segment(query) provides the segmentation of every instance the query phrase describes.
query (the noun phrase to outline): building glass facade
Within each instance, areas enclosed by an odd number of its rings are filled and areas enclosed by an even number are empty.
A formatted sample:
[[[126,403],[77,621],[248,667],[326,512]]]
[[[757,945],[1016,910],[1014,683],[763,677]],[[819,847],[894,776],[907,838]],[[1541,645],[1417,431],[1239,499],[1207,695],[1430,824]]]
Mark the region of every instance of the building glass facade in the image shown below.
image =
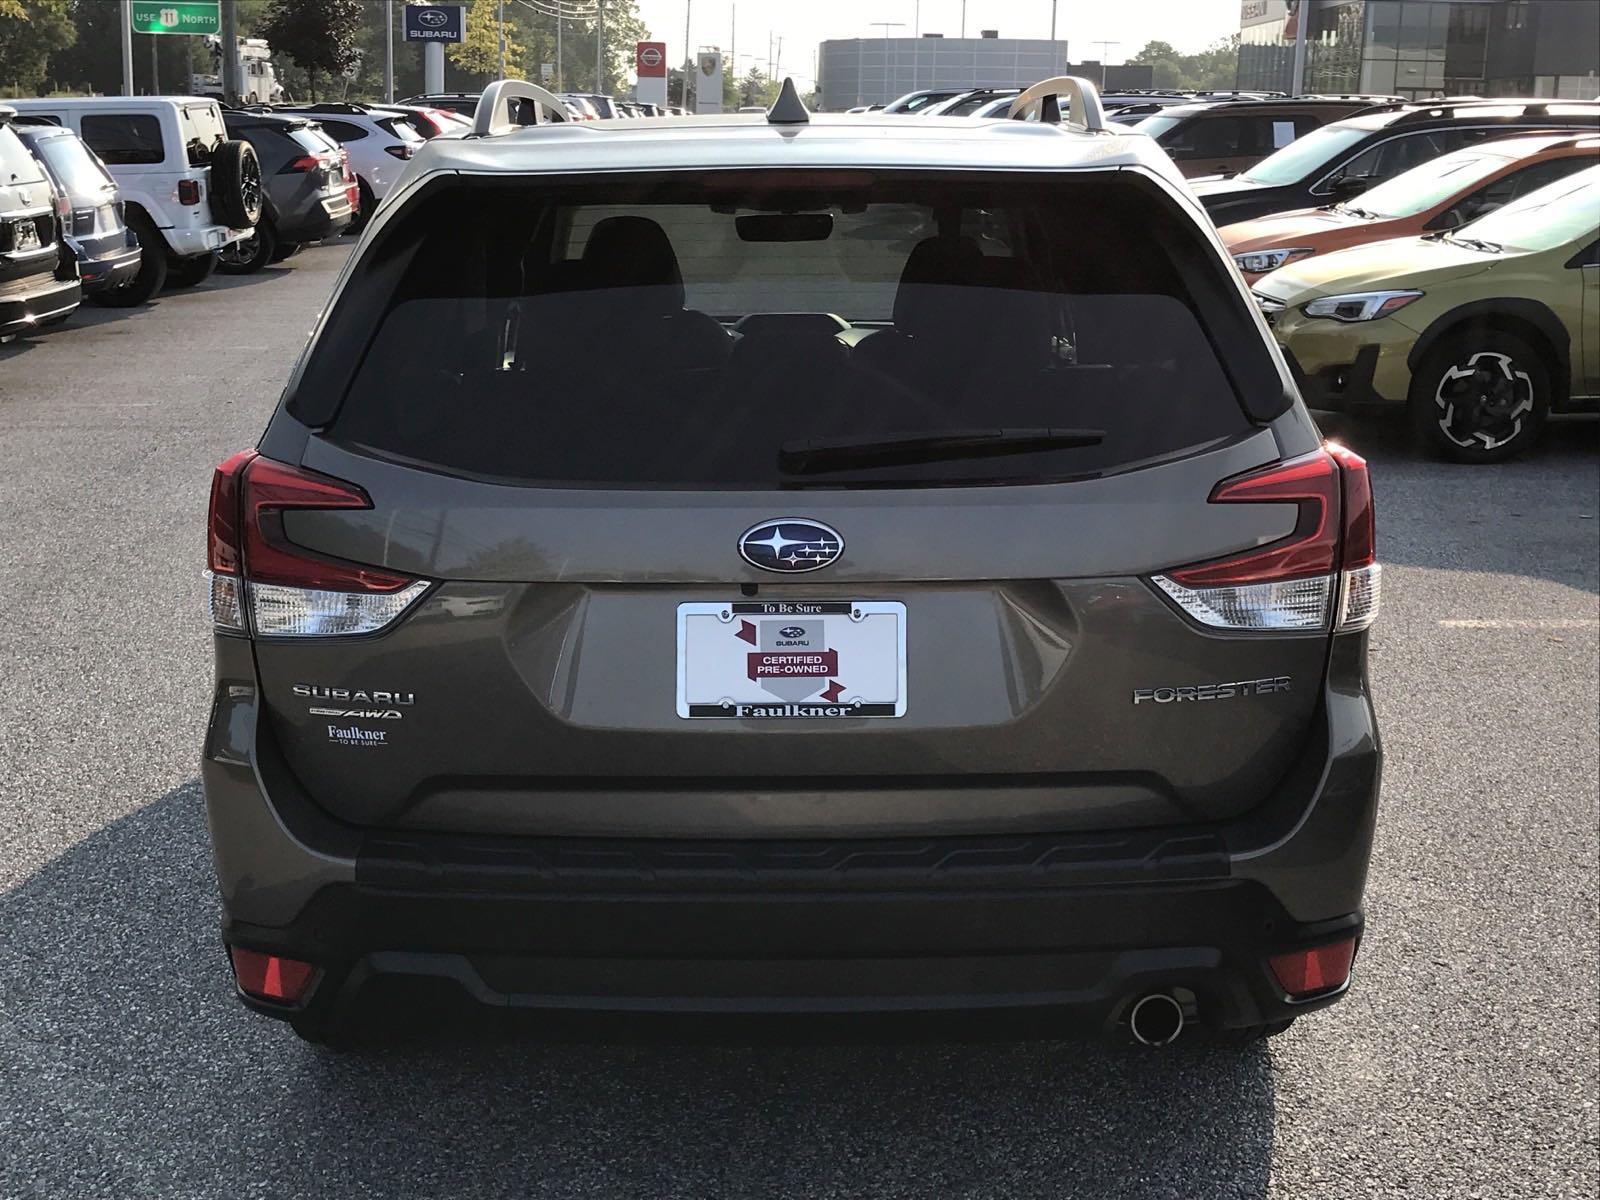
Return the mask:
[[[1566,0],[1242,0],[1238,88],[1290,91],[1299,21],[1308,21],[1304,91],[1398,95],[1407,99],[1475,95],[1545,96],[1568,99],[1596,98],[1600,87],[1600,3]]]

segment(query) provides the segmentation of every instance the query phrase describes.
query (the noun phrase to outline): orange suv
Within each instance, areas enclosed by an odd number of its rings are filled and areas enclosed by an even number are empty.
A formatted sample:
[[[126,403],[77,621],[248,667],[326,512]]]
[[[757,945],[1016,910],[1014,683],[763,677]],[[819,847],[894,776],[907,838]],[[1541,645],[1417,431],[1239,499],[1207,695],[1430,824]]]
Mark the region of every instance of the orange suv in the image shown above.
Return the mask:
[[[1284,265],[1324,253],[1381,240],[1453,229],[1530,192],[1595,163],[1600,154],[1600,136],[1539,132],[1509,136],[1478,144],[1432,159],[1375,187],[1348,202],[1281,213],[1224,226],[1219,234],[1249,284]]]

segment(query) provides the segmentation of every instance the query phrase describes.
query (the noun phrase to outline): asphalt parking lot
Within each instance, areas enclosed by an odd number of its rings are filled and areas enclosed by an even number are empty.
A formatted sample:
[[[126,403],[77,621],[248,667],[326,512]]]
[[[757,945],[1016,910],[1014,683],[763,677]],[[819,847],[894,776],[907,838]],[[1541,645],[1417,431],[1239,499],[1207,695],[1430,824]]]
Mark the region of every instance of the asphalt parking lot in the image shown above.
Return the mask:
[[[0,1197],[590,1196],[691,1197],[1592,1197],[1600,1187],[1597,988],[1597,593],[1600,589],[1600,425],[1561,423],[1528,458],[1493,469],[1443,465],[1415,456],[1395,422],[1359,423],[1341,432],[1374,463],[1386,595],[1371,662],[1387,749],[1383,810],[1368,897],[1368,934],[1349,999],[1263,1047],[1159,1051],[1005,1035],[982,1027],[842,1029],[801,1024],[731,1034],[610,1023],[483,1037],[460,1029],[390,1040],[348,1057],[317,1050],[236,1005],[215,933],[218,911],[195,769],[211,674],[200,578],[209,469],[230,451],[253,443],[347,251],[330,245],[252,277],[223,278],[132,312],[86,308],[57,334],[0,348],[0,1069]]]

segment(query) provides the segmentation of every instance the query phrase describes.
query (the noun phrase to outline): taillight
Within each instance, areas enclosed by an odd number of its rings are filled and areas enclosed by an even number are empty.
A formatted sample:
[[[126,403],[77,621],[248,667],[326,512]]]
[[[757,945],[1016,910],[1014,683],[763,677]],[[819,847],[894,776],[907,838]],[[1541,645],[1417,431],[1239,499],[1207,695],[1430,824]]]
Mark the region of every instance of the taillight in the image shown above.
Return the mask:
[[[390,155],[399,159],[406,160],[413,156],[414,148],[409,142],[384,146],[383,149]]]
[[[1349,938],[1330,944],[1274,956],[1269,959],[1269,965],[1284,992],[1294,999],[1302,1000],[1336,991],[1345,985],[1350,975],[1356,948],[1356,939]]]
[[[322,168],[327,164],[321,157],[310,155],[304,155],[289,161],[280,169],[279,173],[308,173]]]
[[[209,521],[208,579],[213,623],[220,629],[263,637],[300,637],[369,634],[388,626],[428,589],[428,582],[368,566],[319,555],[290,543],[283,527],[283,512],[292,509],[347,509],[372,507],[366,493],[355,485],[259,456],[255,451],[244,451],[229,458],[214,472]]]
[[[188,179],[178,181],[177,190],[178,203],[187,206],[198,205],[201,201],[201,187],[198,180]]]
[[[1373,506],[1366,463],[1350,451],[1332,444],[1313,453],[1246,473],[1217,484],[1209,499],[1211,503],[1295,503],[1300,512],[1292,534],[1260,548],[1166,572],[1153,581],[1192,618],[1211,627],[1236,630],[1326,630],[1337,598],[1339,602],[1338,629],[1359,629],[1371,624],[1377,612],[1379,568],[1374,560]]]
[[[281,1004],[296,1004],[305,996],[316,974],[314,964],[232,946],[230,953],[238,985],[242,991],[255,998]]]
[[[64,194],[56,194],[53,199],[55,212],[58,218],[64,222],[70,221],[73,212],[70,199]]]
[[[1376,618],[1381,603],[1381,566],[1376,560],[1375,507],[1367,463],[1360,455],[1337,443],[1329,443],[1325,448],[1339,465],[1342,484],[1343,533],[1344,537],[1341,580],[1336,626],[1338,632],[1368,628]]]

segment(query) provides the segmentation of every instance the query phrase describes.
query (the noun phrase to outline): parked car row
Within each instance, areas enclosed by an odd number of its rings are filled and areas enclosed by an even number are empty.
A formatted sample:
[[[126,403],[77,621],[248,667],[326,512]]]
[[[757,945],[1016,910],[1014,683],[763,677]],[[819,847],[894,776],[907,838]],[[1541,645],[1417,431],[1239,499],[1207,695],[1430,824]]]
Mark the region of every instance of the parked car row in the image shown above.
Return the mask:
[[[4,228],[0,337],[66,320],[85,294],[102,305],[141,305],[163,287],[191,287],[211,275],[223,249],[249,236],[263,209],[262,167],[250,143],[229,139],[219,106],[212,100],[190,97],[63,97],[11,101],[0,113],[0,223]]]
[[[246,274],[292,256],[305,243],[360,230],[390,190],[414,152],[427,138],[464,134],[471,122],[447,107],[334,102],[228,107],[211,98],[186,96],[21,98],[0,109],[0,339],[65,321],[84,298],[113,307],[144,304],[164,288],[194,286],[215,271]]]

